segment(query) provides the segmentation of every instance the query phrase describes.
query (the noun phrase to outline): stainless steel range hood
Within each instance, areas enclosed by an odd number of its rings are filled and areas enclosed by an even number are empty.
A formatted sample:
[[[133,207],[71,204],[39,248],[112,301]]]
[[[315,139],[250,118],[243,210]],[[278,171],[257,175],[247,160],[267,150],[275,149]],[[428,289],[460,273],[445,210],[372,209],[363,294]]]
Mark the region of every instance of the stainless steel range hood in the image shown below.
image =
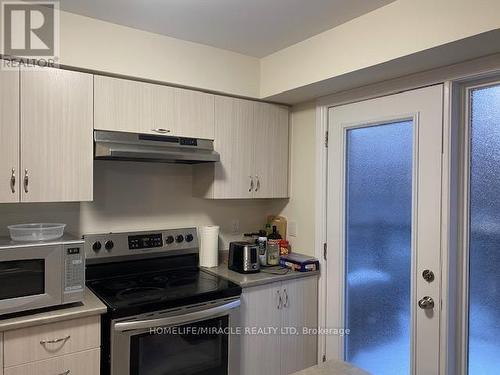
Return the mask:
[[[94,158],[97,160],[113,160],[136,161],[192,164],[207,163],[220,161],[220,156],[213,148],[213,141],[204,139],[189,138],[169,136],[94,130],[94,137],[95,145]]]

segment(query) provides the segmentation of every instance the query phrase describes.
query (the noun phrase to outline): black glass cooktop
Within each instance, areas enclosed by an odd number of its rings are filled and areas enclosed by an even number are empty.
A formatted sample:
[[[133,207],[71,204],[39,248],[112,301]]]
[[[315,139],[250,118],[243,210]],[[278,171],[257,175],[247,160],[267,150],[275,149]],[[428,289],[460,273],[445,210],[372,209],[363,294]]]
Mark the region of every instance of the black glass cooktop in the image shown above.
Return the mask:
[[[120,275],[114,274],[109,277],[101,277],[87,281],[87,286],[107,305],[110,312],[113,316],[128,316],[148,312],[156,311],[179,306],[205,302],[212,300],[237,296],[241,294],[241,287],[229,281],[196,268],[188,269],[146,271],[141,272],[136,269],[136,273]]]

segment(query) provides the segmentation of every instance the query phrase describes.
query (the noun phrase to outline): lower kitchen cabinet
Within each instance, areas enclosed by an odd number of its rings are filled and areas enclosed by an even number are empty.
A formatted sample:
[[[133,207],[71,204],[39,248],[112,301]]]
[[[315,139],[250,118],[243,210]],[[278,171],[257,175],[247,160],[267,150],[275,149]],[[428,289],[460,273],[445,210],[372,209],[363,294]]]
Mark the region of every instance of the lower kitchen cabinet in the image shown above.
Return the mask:
[[[100,375],[100,349],[93,349],[87,351],[56,357],[51,359],[34,362],[23,365],[11,367],[5,369],[5,375],[61,375]]]
[[[83,375],[99,375],[100,371],[100,315],[87,317],[11,330],[0,333],[0,375],[51,375],[60,374]]]
[[[262,375],[289,374],[317,364],[317,335],[308,335],[302,334],[302,327],[317,328],[317,299],[318,293],[316,276],[303,278],[244,289],[242,296],[241,320],[244,330],[254,330],[255,335],[248,332],[241,337],[241,375],[251,375],[258,374]],[[274,327],[278,329],[277,334],[258,334],[257,329],[265,330]],[[289,334],[289,327],[298,329],[298,334]]]

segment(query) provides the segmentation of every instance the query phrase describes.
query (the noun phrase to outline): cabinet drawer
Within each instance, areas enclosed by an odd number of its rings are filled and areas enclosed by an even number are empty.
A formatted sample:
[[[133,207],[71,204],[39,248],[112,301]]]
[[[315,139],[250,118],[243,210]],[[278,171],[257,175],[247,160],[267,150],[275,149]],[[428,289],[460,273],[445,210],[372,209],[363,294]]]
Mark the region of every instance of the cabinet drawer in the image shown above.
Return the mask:
[[[5,369],[5,375],[89,375],[99,375],[100,369],[100,349],[94,349],[86,351],[62,356],[54,358],[30,363]]]
[[[4,332],[4,366],[9,367],[23,364],[35,361],[47,359],[63,355],[100,347],[100,315],[84,318],[71,320],[38,326]]]

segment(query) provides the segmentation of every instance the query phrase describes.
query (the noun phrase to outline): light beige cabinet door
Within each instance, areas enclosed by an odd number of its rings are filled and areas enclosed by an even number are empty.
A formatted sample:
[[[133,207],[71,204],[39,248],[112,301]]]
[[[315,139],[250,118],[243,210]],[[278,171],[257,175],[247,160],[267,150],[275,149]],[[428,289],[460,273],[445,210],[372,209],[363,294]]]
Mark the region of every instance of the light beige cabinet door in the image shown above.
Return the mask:
[[[123,79],[94,75],[94,128],[100,130],[117,131],[152,134],[165,134],[172,135],[177,133],[174,123],[174,89],[170,87]]]
[[[214,139],[214,133],[215,129],[214,124],[215,120],[214,113],[214,95],[196,91],[177,88],[174,90],[174,111],[175,135],[186,137],[209,139]]]
[[[279,303],[279,297],[280,283],[244,289],[241,298],[241,327],[252,329],[265,329],[269,327],[281,327],[281,310],[278,309]],[[280,356],[280,338],[279,333],[275,335],[253,334],[249,334],[241,336],[241,364],[240,375],[270,374],[280,374],[281,359]]]
[[[3,375],[3,370],[4,366],[3,361],[3,333],[0,332],[0,375]]]
[[[317,335],[313,334],[304,334],[300,331],[303,327],[307,328],[316,329],[318,325],[317,321],[318,310],[317,277],[312,276],[293,280],[282,283],[282,292],[284,296],[284,306],[282,310],[282,323],[283,327],[295,327],[299,330],[298,335],[281,335],[281,374],[285,375],[293,373],[312,366],[317,363]]]
[[[17,366],[9,367],[5,369],[5,375],[100,375],[100,349],[98,348],[55,357],[50,359],[39,361]]]
[[[233,98],[219,96],[215,98],[215,116],[216,126],[214,148],[220,153],[221,159],[215,166],[214,198],[251,198],[253,195],[254,182],[252,172],[254,168],[254,145],[252,140],[254,135],[253,128],[254,114],[252,102]]]
[[[56,69],[45,68],[37,71],[29,70],[21,70],[21,173],[19,177],[22,178],[21,202],[32,202],[91,201],[93,192],[93,139],[92,124],[93,102],[92,90],[93,84],[91,75],[83,73]]]
[[[254,194],[254,198],[284,198],[289,196],[288,191],[289,138],[288,109],[280,106],[264,103],[259,103],[254,103],[255,117],[255,129],[254,133],[255,137],[254,143],[256,148],[255,153],[255,168],[254,172],[256,183]]]
[[[0,203],[18,202],[20,197],[19,192],[19,71],[2,71],[0,73]]]

